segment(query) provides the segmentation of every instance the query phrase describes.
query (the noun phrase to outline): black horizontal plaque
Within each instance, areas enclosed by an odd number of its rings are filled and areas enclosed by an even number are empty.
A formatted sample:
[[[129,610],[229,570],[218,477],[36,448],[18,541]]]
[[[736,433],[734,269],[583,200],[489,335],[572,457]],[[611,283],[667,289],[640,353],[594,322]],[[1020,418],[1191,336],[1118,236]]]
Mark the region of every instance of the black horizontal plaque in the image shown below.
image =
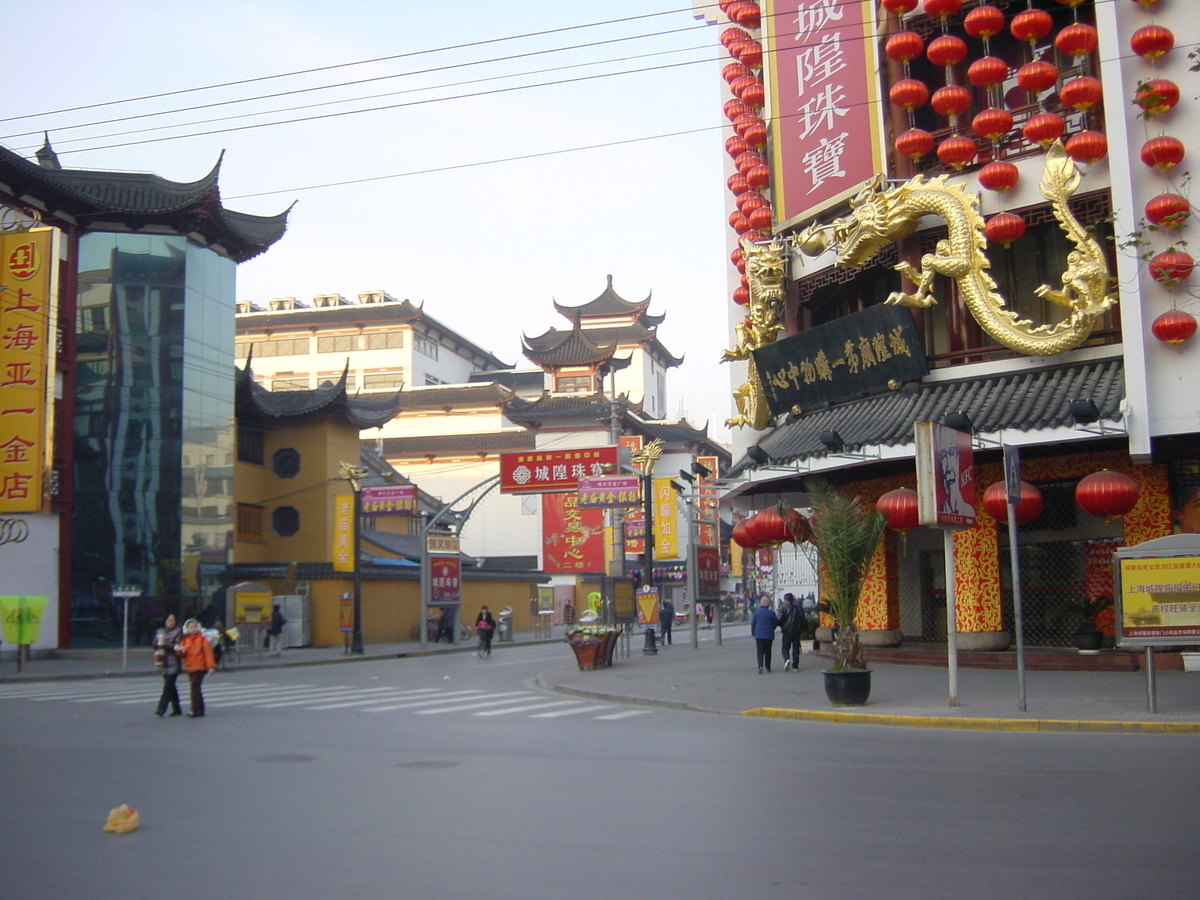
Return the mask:
[[[887,390],[891,381],[902,383],[928,374],[928,365],[910,313],[905,307],[878,305],[775,342],[751,352],[773,417],[796,407],[806,411],[824,403],[837,402]]]

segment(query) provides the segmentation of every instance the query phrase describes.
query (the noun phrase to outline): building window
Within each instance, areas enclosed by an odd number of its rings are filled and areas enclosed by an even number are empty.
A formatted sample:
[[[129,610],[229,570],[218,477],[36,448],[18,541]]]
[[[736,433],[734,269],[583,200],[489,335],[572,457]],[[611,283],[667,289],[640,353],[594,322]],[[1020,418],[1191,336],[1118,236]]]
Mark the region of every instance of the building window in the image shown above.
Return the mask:
[[[272,526],[276,534],[282,537],[290,537],[298,532],[300,525],[300,515],[296,508],[289,506],[283,506],[275,509],[272,514]]]
[[[348,334],[346,335],[324,336],[317,338],[317,353],[342,352],[351,352],[359,349],[358,334]]]
[[[264,460],[264,433],[262,429],[256,426],[247,424],[240,424],[237,430],[237,461],[261,465]]]
[[[307,373],[279,372],[271,379],[271,391],[293,391],[309,389],[309,378]]]
[[[392,349],[400,349],[404,347],[404,333],[400,331],[369,333],[364,335],[367,350]],[[433,357],[436,357],[436,349]]]
[[[418,336],[414,336],[413,347],[415,351],[435,360],[438,359],[438,351],[439,345],[434,341],[426,337]]]
[[[237,507],[236,522],[236,539],[244,541],[262,541],[263,507],[259,506],[239,503]]]
[[[381,373],[363,374],[363,390],[368,391],[396,391],[402,389],[404,384],[403,371]]]
[[[592,375],[575,375],[571,376],[561,376],[557,377],[555,383],[557,392],[562,393],[590,393],[594,391],[594,381]]]
[[[309,351],[309,338],[305,337],[285,338],[270,340],[248,341],[238,346],[237,350],[239,358],[245,358],[247,354],[242,348],[246,345],[252,345],[255,358],[261,358],[296,355],[307,355]]]
[[[277,477],[288,479],[295,477],[300,472],[300,455],[298,451],[292,448],[281,448],[274,453],[272,459],[272,471]]]

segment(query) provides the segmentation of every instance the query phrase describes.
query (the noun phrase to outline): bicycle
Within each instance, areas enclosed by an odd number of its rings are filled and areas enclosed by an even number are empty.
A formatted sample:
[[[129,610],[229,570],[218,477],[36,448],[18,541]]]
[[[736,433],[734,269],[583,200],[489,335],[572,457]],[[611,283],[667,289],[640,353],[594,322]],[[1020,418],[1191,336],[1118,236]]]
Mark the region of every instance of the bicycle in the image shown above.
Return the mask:
[[[490,642],[486,642],[484,639],[484,631],[477,631],[479,637],[476,652],[478,658],[482,659],[490,657],[491,653]]]

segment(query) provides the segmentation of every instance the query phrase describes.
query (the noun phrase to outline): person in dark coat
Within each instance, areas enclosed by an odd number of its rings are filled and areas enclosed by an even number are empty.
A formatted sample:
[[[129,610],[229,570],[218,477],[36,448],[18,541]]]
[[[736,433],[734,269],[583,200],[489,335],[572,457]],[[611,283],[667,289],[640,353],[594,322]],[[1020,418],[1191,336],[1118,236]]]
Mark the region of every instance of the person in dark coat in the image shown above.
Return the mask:
[[[673,603],[670,599],[664,599],[661,604],[660,617],[660,621],[662,632],[662,644],[672,644],[672,630],[675,614],[675,609]]]
[[[769,597],[764,594],[761,599],[759,608],[755,610],[751,620],[751,634],[755,640],[759,675],[763,673],[764,667],[768,674],[771,670],[771,660],[774,636],[774,632],[778,625],[777,617],[771,607]]]
[[[781,635],[781,645],[785,672],[798,667],[800,651],[800,639],[803,623],[803,617],[795,602],[793,593],[785,593],[782,606],[777,616]]]
[[[182,635],[175,616],[172,614],[167,616],[162,627],[157,630],[153,639],[153,645],[156,665],[160,667],[163,677],[163,688],[155,714],[159,717],[163,717],[170,706],[172,716],[180,716],[182,712],[176,681],[182,670],[181,660],[175,649]]]
[[[482,606],[476,622],[475,627],[484,655],[490,657],[492,640],[495,630],[495,621],[487,606]]]
[[[275,604],[272,611],[270,625],[267,632],[270,639],[270,655],[275,656],[280,656],[282,647],[282,633],[287,621],[283,615],[279,604]]]

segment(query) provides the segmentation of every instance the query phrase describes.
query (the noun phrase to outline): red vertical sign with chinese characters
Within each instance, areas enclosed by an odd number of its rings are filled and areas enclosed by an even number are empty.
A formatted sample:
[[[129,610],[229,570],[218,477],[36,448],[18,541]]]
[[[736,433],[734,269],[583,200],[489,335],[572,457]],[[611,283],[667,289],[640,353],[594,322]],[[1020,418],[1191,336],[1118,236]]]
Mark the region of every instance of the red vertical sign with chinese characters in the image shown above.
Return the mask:
[[[879,136],[878,92],[873,74],[873,21],[871,0],[769,0],[763,20],[769,52],[766,74],[770,84],[773,200],[779,223],[801,218],[855,189],[882,170]]]
[[[461,580],[460,557],[456,556],[430,556],[431,586],[431,600],[434,605],[452,605],[460,602],[461,592]]]
[[[543,535],[543,570],[548,573],[568,573],[603,572],[605,567],[604,544],[604,509],[580,509],[577,504],[578,495],[557,493],[542,495]]]
[[[52,262],[51,234],[50,230],[0,236],[0,364],[0,513],[40,512],[43,498],[43,473],[46,456],[46,428],[50,343],[50,297]]]

